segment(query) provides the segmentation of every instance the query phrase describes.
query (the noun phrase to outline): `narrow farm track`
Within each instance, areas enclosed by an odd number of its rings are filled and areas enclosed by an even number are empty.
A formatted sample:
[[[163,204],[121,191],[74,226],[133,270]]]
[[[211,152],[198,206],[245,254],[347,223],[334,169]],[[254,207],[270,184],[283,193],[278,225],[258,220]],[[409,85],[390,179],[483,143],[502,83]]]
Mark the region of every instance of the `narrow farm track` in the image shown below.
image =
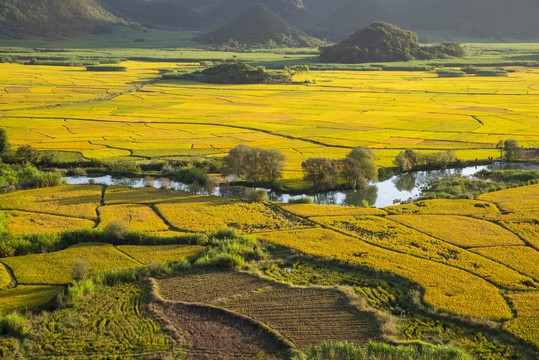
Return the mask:
[[[160,76],[159,78],[155,78],[120,92],[111,94],[107,96],[98,98],[80,101],[61,103],[54,104],[20,108],[4,109],[0,109],[0,112],[7,112],[29,110],[55,108],[63,106],[73,105],[80,104],[85,104],[104,101],[108,101],[123,95],[139,91],[146,86],[150,85],[160,80]]]

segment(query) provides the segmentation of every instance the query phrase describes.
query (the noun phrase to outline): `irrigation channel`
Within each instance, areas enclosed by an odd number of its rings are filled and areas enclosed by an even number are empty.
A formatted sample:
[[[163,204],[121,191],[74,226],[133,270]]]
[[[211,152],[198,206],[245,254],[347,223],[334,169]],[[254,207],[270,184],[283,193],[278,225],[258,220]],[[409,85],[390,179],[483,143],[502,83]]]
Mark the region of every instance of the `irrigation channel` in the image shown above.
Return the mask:
[[[469,177],[484,169],[491,170],[506,170],[510,169],[531,170],[539,170],[539,165],[527,165],[515,163],[503,163],[497,162],[490,165],[473,166],[455,169],[435,170],[410,172],[393,176],[385,181],[370,184],[367,188],[360,191],[351,190],[322,192],[314,194],[292,194],[281,193],[265,189],[268,193],[269,200],[274,201],[286,202],[290,199],[300,198],[306,196],[313,198],[314,203],[341,206],[364,206],[366,202],[371,206],[379,208],[392,205],[401,201],[407,201],[415,199],[420,196],[423,188],[430,181],[439,179],[456,174]],[[107,185],[124,185],[136,188],[148,186],[147,181],[141,178],[115,177],[108,175],[99,177],[75,176],[65,178],[69,184],[87,184],[91,183]],[[242,188],[236,187],[221,188],[217,187],[214,194],[225,197],[236,197]],[[193,192],[189,185],[179,182],[170,181],[170,188],[186,191]],[[161,187],[160,180],[156,179],[154,183],[155,188]]]

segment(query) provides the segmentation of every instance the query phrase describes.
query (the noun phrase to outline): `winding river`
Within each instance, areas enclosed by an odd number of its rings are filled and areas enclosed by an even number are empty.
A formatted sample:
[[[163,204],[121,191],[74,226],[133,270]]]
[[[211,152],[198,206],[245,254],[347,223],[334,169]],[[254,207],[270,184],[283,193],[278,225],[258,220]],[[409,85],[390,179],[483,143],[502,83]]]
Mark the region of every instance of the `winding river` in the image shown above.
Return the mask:
[[[372,184],[365,189],[360,191],[353,190],[324,192],[313,195],[299,194],[292,195],[268,190],[269,200],[274,201],[287,202],[291,199],[311,196],[316,204],[322,204],[342,206],[363,206],[367,203],[371,206],[379,208],[392,205],[400,201],[406,201],[415,199],[420,195],[423,187],[430,181],[457,174],[470,177],[474,174],[484,169],[491,170],[519,169],[524,170],[539,170],[539,165],[528,165],[497,162],[491,165],[475,166],[457,169],[419,171],[396,175],[384,181]],[[113,177],[109,175],[99,177],[79,176],[65,177],[66,181],[70,184],[85,184],[92,183],[108,185],[124,185],[136,188],[147,186],[147,182],[142,178]],[[191,191],[190,187],[183,183],[170,181],[170,188],[186,191]],[[233,196],[235,191],[217,187],[214,193],[220,196]],[[157,178],[154,183],[154,187],[162,187],[160,182]]]

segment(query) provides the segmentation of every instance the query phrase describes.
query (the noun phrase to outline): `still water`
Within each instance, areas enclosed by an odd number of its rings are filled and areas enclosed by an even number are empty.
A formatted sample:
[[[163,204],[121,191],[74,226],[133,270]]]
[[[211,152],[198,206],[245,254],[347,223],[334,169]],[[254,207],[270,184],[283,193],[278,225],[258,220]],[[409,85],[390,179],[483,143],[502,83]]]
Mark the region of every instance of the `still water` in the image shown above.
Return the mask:
[[[312,195],[279,193],[267,190],[270,201],[288,202],[288,200],[307,196],[312,197],[316,204],[323,204],[343,206],[362,206],[366,202],[370,205],[378,208],[392,205],[399,201],[405,201],[417,198],[421,193],[423,188],[428,182],[457,174],[470,177],[483,169],[494,170],[520,169],[525,170],[539,170],[539,165],[529,165],[505,163],[495,163],[491,165],[469,167],[457,169],[422,171],[411,172],[394,176],[384,181],[372,184],[365,189],[360,191],[353,190],[324,192]],[[88,184],[92,179],[96,184],[113,185],[124,185],[132,187],[142,187],[147,186],[145,179],[121,177],[108,176],[94,177],[82,176],[66,177],[68,184]],[[237,187],[222,188],[216,187],[215,195],[226,196],[233,196],[239,192]],[[192,191],[188,185],[178,182],[170,181],[170,188],[186,191]],[[161,184],[157,178],[154,183],[155,187],[161,188]]]

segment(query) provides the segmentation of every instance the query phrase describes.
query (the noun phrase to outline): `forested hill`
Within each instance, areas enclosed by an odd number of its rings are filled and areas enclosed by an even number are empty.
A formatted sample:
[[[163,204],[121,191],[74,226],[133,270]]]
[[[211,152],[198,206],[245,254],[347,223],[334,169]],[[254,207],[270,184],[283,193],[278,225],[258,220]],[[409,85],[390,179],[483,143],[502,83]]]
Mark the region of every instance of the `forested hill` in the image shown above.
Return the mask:
[[[336,41],[344,39],[370,23],[377,21],[385,21],[417,32],[422,41],[508,41],[516,40],[535,41],[539,38],[539,0],[362,0],[0,0],[0,34],[10,36],[36,36],[50,38],[73,36],[83,33],[97,33],[106,29],[113,24],[134,24],[152,28],[198,30],[207,31],[216,29],[230,22],[256,3],[260,3],[281,17],[292,26],[315,37]]]
[[[122,22],[94,0],[0,0],[0,34],[16,37],[27,35],[54,38],[64,36],[71,36],[82,33],[93,33],[103,31],[108,25],[121,23]]]

